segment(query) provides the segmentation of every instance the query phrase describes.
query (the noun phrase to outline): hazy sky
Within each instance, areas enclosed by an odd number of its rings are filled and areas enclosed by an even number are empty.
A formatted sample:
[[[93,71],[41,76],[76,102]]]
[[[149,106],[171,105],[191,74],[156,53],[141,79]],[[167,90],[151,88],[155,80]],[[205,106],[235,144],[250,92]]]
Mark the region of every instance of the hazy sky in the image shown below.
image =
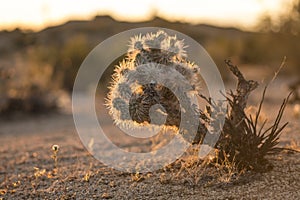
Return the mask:
[[[104,0],[72,0],[0,0],[0,29],[11,29],[17,27],[28,28],[37,30],[45,27],[62,23],[70,19],[91,19],[97,14],[108,14],[119,20],[128,21],[138,21],[148,19],[155,13],[159,16],[172,20],[179,20],[194,23],[211,23],[216,25],[231,26],[237,26],[245,29],[249,29],[255,25],[260,16],[266,12],[275,15],[284,11],[292,0]]]

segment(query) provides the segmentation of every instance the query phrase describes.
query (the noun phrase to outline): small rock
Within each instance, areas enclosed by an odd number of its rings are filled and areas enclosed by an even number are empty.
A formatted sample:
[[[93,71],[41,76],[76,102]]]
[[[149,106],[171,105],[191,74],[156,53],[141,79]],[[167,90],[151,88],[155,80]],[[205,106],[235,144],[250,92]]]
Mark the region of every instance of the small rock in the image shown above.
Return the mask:
[[[104,193],[103,193],[101,197],[105,199],[109,199],[113,197],[108,193],[106,192]]]

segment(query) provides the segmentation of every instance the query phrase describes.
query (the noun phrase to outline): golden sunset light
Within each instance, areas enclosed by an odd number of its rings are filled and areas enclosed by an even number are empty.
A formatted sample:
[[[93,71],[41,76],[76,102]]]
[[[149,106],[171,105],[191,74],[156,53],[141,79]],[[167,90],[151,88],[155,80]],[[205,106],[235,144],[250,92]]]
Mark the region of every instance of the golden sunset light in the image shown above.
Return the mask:
[[[299,199],[300,177],[300,58],[300,0],[72,0],[0,0],[0,200],[15,199],[239,199]]]
[[[87,20],[91,19],[96,15],[109,15],[117,20],[134,22],[139,21],[148,20],[155,15],[162,17],[171,21],[179,21],[193,23],[208,23],[223,26],[233,26],[245,29],[249,29],[253,28],[262,15],[266,13],[270,14],[275,17],[286,10],[290,5],[293,0],[244,0],[246,1],[232,0],[223,1],[221,0],[192,0],[182,1],[166,0],[162,1],[154,0],[146,0],[142,1],[134,0],[115,0],[105,1],[101,0],[77,1],[64,0],[60,1],[46,0],[39,1],[35,0],[20,1],[16,0],[6,1],[1,0],[0,17],[0,29],[12,29],[19,27],[26,29],[32,29],[39,30],[48,26],[57,25],[72,19],[81,20]]]

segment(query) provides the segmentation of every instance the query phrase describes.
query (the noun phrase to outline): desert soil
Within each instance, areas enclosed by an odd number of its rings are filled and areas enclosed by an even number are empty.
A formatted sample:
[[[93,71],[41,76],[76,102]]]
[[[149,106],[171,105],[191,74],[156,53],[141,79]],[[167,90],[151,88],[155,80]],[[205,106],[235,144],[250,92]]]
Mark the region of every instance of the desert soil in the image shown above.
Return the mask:
[[[117,171],[106,166],[91,156],[82,144],[76,131],[71,113],[70,112],[33,116],[21,116],[2,119],[0,125],[0,199],[300,199],[300,153],[282,152],[275,156],[267,157],[274,167],[271,171],[264,173],[248,172],[241,176],[233,175],[231,181],[223,181],[221,176],[213,169],[205,169],[200,177],[194,173],[189,173],[189,169],[179,174],[179,169],[174,165],[174,170],[159,170],[155,172],[146,174],[133,174]],[[300,141],[300,118],[295,117],[294,105],[288,105],[283,120],[291,122],[281,135],[280,146],[292,146],[299,149]],[[264,115],[268,118],[272,119],[282,100],[287,94],[287,79],[274,82],[270,87],[264,109]],[[118,136],[114,141],[119,145],[130,150],[138,144],[123,139]],[[57,168],[55,170],[51,147],[55,144],[59,145]],[[253,96],[250,103],[257,103],[262,87]],[[104,113],[99,120],[111,127],[110,121]]]

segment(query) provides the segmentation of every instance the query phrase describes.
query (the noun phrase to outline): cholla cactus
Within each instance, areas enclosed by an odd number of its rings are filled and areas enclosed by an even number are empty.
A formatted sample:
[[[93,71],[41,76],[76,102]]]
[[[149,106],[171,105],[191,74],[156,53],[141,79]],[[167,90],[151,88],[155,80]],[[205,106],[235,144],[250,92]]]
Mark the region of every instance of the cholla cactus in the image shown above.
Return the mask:
[[[159,104],[164,108],[159,110],[166,118],[164,125],[169,126],[174,126],[179,127],[183,116],[188,117],[191,113],[195,113],[196,108],[193,104],[193,97],[199,95],[201,79],[200,72],[200,68],[186,59],[186,53],[184,44],[182,40],[178,40],[175,36],[171,36],[163,31],[159,31],[156,33],[152,33],[144,35],[134,36],[131,40],[128,52],[125,59],[116,66],[112,79],[113,79],[107,99],[107,104],[110,114],[117,125],[123,125],[136,126],[155,123],[157,121],[151,119],[150,108],[154,105]],[[198,126],[198,122],[193,124],[191,120],[187,126]],[[184,113],[181,113],[182,109],[182,104],[194,106],[184,106]]]

